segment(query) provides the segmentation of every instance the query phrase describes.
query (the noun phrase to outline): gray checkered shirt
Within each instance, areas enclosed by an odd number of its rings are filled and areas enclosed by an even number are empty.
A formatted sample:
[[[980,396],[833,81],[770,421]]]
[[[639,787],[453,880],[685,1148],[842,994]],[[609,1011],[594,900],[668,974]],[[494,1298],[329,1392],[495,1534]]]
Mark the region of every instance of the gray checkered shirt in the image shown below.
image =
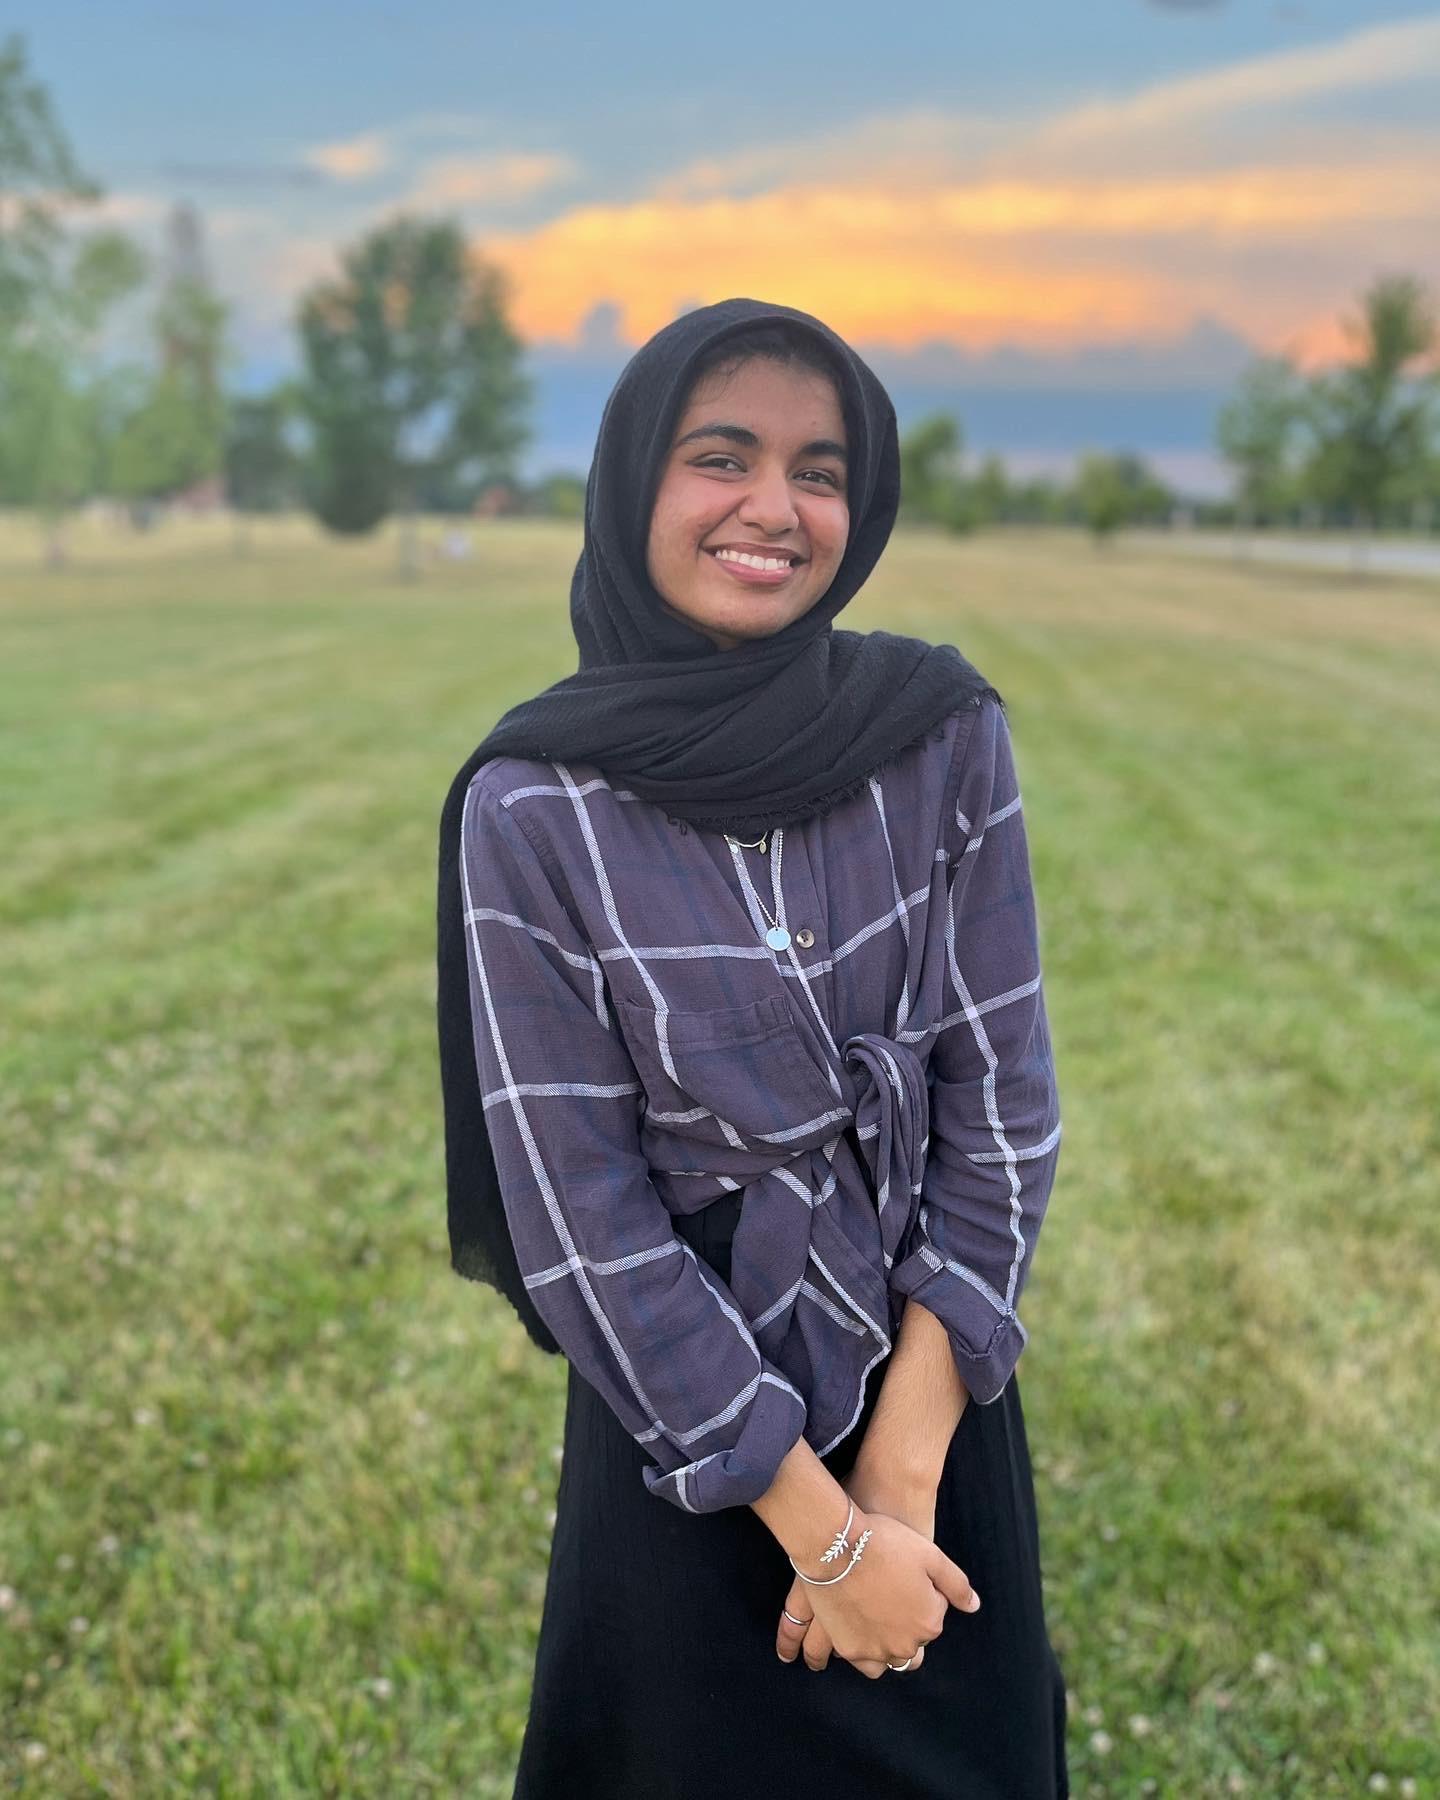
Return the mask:
[[[1055,1175],[1061,1127],[1021,801],[1006,716],[992,699],[950,716],[832,811],[773,831],[763,851],[673,820],[587,764],[497,758],[478,769],[466,794],[460,854],[477,1067],[506,1214],[526,1286],[565,1354],[655,1460],[643,1472],[649,1490],[697,1513],[759,1499],[801,1433],[820,1455],[845,1438],[860,1413],[868,1371],[889,1352],[908,1295],[943,1322],[962,1378],[978,1404],[1000,1395],[1027,1339],[1017,1309]],[[728,1284],[673,1229],[673,1219],[743,1188]],[[781,949],[765,942],[772,917],[791,937]]]

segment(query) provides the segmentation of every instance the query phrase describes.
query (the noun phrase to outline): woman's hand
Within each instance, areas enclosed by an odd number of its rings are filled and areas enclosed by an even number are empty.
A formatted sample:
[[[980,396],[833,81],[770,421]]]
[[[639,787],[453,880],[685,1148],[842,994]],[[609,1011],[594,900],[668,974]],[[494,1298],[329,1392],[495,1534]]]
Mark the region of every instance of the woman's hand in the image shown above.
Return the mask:
[[[910,1659],[910,1671],[923,1663],[924,1644],[939,1635],[949,1603],[971,1612],[980,1606],[963,1570],[933,1544],[935,1488],[888,1482],[871,1474],[859,1461],[843,1485],[856,1504],[857,1520],[852,1529],[852,1544],[867,1525],[873,1533],[859,1562],[844,1580],[829,1586],[814,1586],[795,1576],[783,1610],[805,1623],[798,1625],[782,1615],[777,1632],[777,1653],[788,1662],[801,1655],[812,1670],[826,1667],[833,1649],[872,1679],[887,1673],[887,1664]]]

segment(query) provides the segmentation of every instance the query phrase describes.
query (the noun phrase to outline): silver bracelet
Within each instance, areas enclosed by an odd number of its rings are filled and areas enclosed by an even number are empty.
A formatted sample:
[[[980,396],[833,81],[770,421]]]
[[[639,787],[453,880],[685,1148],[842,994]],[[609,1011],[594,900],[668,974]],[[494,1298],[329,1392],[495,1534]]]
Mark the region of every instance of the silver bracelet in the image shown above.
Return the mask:
[[[831,1585],[846,1578],[859,1560],[872,1533],[871,1529],[867,1527],[855,1544],[849,1562],[840,1575],[821,1580],[807,1576],[794,1563],[793,1558],[789,1559],[793,1568],[801,1580],[811,1585]]]
[[[805,1575],[788,1555],[792,1567],[802,1580],[811,1585],[830,1585],[845,1578],[859,1559],[872,1532],[867,1527],[851,1552],[850,1562],[840,1575],[822,1580]],[[830,1545],[818,1559],[823,1563],[832,1561],[849,1547],[848,1533],[854,1516],[854,1504],[852,1499],[844,1526],[836,1534]]]

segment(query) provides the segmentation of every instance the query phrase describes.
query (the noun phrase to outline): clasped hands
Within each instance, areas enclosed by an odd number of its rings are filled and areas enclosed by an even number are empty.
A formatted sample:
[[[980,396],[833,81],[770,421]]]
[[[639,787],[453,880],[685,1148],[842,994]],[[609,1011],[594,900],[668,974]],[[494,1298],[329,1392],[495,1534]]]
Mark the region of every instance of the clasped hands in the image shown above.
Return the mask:
[[[813,1586],[796,1575],[784,1603],[777,1630],[776,1653],[787,1663],[802,1657],[810,1669],[826,1668],[833,1650],[872,1680],[890,1672],[888,1665],[913,1655],[904,1673],[911,1673],[923,1664],[925,1644],[940,1635],[949,1604],[972,1614],[981,1604],[964,1571],[934,1544],[935,1489],[887,1483],[858,1462],[841,1484],[857,1510],[850,1536],[852,1545],[867,1526],[872,1534],[858,1563],[842,1581]]]

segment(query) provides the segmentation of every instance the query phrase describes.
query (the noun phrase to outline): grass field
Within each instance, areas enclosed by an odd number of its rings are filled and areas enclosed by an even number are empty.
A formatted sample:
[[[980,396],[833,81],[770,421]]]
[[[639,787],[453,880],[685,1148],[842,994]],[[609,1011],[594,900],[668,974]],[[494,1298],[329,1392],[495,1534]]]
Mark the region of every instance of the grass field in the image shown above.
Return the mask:
[[[434,828],[448,777],[504,706],[575,667],[565,599],[577,540],[571,527],[502,521],[474,529],[475,557],[397,583],[391,544],[327,545],[299,523],[263,526],[242,558],[221,526],[172,527],[142,539],[79,531],[71,570],[47,575],[29,529],[0,526],[0,738],[5,796],[0,1143],[6,1189],[0,1256],[0,1790],[35,1796],[509,1796],[538,1624],[564,1403],[564,1364],[538,1355],[500,1301],[448,1271],[433,1013]],[[1066,1139],[1027,1306],[1022,1382],[1036,1465],[1050,1619],[1072,1692],[1071,1753],[1076,1796],[1440,1794],[1440,1208],[1440,907],[1440,591],[1432,584],[1184,563],[1070,536],[898,537],[842,623],[956,642],[1006,694],[1026,800]]]

